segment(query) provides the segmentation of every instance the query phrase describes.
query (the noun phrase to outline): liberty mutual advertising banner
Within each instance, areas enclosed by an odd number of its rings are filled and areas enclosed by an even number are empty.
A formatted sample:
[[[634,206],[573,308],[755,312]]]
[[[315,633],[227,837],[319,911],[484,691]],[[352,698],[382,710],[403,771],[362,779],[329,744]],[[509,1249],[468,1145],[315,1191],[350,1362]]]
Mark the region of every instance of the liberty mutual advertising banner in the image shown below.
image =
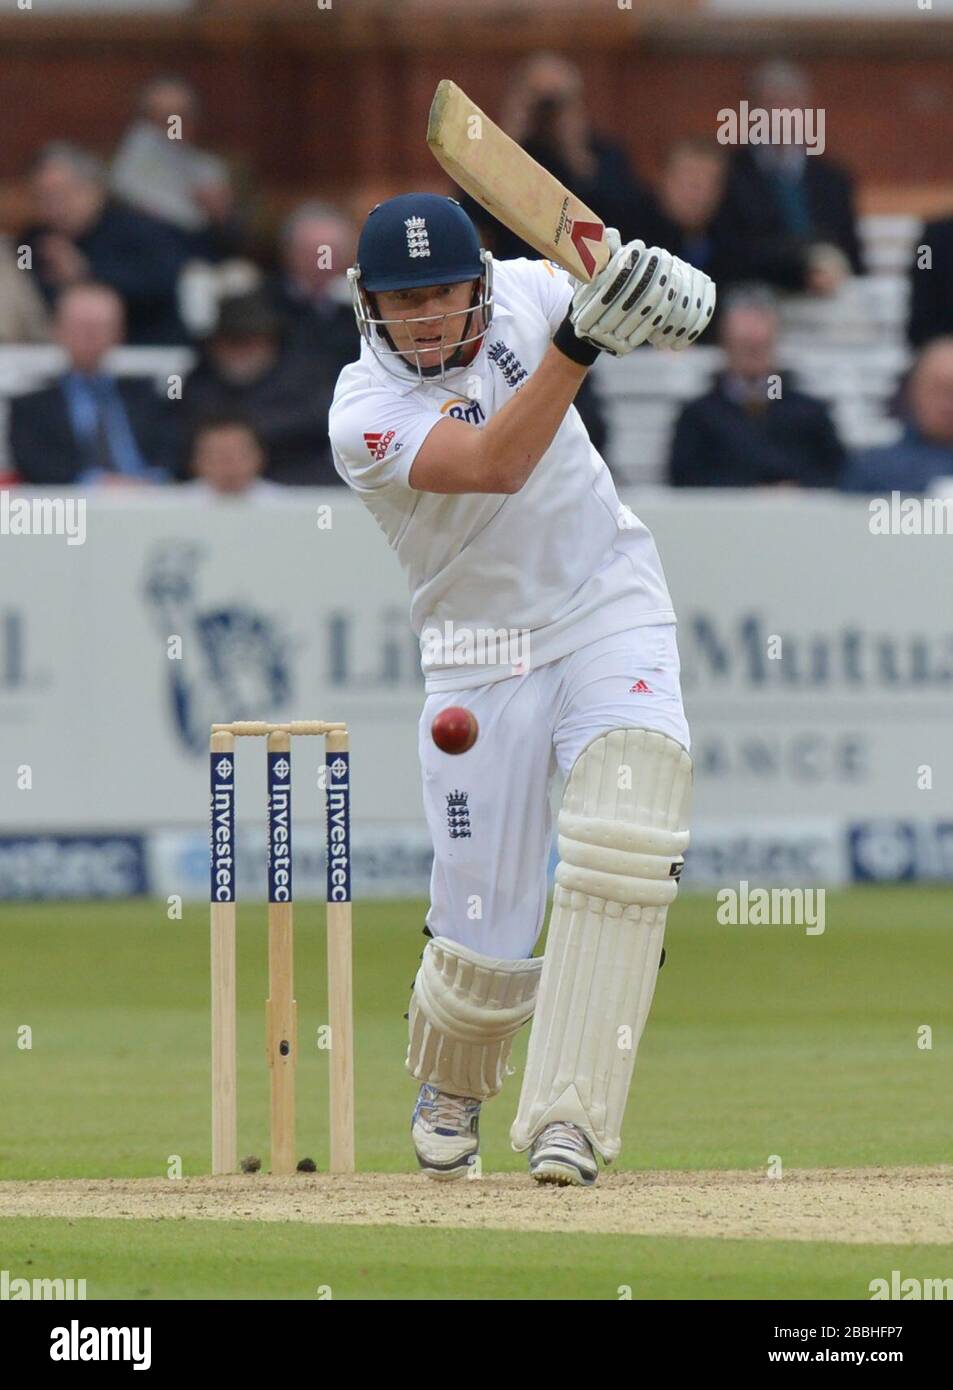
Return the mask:
[[[212,721],[249,718],[346,720],[351,728],[355,894],[425,892],[430,858],[419,787],[416,732],[423,689],[403,574],[362,504],[343,491],[297,493],[267,506],[195,507],[186,496],[89,498],[82,544],[61,535],[4,535],[0,549],[0,897],[120,895],[130,891],[207,893],[208,733]],[[641,493],[624,499],[655,533],[677,609],[684,690],[695,742],[695,817],[685,883],[744,877],[755,883],[953,876],[953,612],[953,559],[946,536],[873,536],[865,500],[779,491],[775,494]],[[239,745],[236,776],[239,896],[263,895],[265,769],[260,747]],[[298,893],[322,895],[323,743],[315,738],[295,744],[295,814],[302,856]]]

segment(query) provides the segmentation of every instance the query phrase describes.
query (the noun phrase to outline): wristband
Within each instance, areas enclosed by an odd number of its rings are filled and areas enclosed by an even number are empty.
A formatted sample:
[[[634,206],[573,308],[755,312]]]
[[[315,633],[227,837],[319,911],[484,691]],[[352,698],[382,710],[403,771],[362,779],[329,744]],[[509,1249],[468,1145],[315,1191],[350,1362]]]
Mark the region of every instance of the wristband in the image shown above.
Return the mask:
[[[601,351],[599,347],[578,336],[568,313],[552,338],[553,344],[569,359],[579,365],[590,367],[595,362]]]

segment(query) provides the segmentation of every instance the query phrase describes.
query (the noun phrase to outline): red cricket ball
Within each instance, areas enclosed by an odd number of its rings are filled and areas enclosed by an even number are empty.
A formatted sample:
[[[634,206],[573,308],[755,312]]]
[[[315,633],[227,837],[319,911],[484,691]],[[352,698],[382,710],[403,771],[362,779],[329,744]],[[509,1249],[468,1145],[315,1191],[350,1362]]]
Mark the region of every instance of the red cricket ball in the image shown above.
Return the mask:
[[[468,751],[476,741],[478,734],[478,723],[472,712],[462,707],[450,707],[439,712],[433,721],[431,731],[434,742],[443,751],[450,754],[458,754]]]

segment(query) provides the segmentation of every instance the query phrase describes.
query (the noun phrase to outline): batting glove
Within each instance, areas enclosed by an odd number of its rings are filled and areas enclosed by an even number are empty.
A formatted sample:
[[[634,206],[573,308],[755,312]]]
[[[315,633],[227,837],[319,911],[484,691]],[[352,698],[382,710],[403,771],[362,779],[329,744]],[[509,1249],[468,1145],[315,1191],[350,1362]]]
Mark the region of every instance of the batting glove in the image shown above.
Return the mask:
[[[659,247],[647,248],[639,239],[622,246],[616,229],[607,229],[607,240],[613,253],[607,265],[591,283],[580,286],[573,298],[569,318],[578,337],[616,356],[623,356],[644,342],[679,350],[694,342],[710,321],[716,300],[716,287],[708,275]]]

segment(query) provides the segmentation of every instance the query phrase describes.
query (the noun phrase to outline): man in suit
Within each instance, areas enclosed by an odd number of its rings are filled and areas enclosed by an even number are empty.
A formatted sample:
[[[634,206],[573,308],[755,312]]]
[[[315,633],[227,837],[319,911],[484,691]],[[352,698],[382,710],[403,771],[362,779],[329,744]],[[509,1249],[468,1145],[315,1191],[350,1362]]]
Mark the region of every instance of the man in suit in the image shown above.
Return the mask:
[[[356,231],[349,217],[332,204],[314,200],[301,205],[292,212],[281,229],[280,246],[281,263],[271,287],[275,304],[288,326],[289,338],[295,346],[308,352],[324,375],[335,381],[341,370],[356,357],[359,347],[346,271],[355,259]]]
[[[670,482],[677,486],[712,487],[739,487],[787,484],[827,488],[836,485],[845,456],[825,404],[797,390],[777,372],[778,315],[769,291],[754,289],[731,291],[722,307],[720,336],[727,364],[708,393],[684,407],[676,427],[670,458]]]
[[[908,339],[914,347],[921,348],[935,338],[953,335],[953,215],[925,224],[914,248],[910,276],[911,289]],[[923,255],[922,247],[929,248],[929,260]]]
[[[821,153],[809,153],[804,145],[790,143],[740,145],[734,153],[723,212],[725,226],[747,270],[744,279],[767,283],[781,289],[831,296],[849,274],[863,274],[864,268],[856,224],[852,182],[848,173]],[[754,75],[751,107],[768,112],[808,109],[811,95],[807,76],[793,64],[777,62],[765,65]]]
[[[65,291],[57,301],[53,336],[67,356],[67,368],[49,387],[12,399],[10,414],[10,451],[17,479],[37,485],[71,485],[120,479],[147,482],[164,481],[175,454],[172,409],[149,380],[115,377],[104,366],[107,354],[123,341],[123,307],[118,295],[105,285],[85,284]]]
[[[121,296],[126,311],[127,339],[132,344],[174,344],[184,342],[186,337],[177,309],[176,295],[178,276],[191,249],[188,240],[177,228],[122,205],[108,197],[105,168],[95,156],[62,142],[42,149],[31,173],[31,188],[37,221],[18,238],[32,248],[33,273],[38,288],[50,305],[63,290],[91,280],[111,287]]]

